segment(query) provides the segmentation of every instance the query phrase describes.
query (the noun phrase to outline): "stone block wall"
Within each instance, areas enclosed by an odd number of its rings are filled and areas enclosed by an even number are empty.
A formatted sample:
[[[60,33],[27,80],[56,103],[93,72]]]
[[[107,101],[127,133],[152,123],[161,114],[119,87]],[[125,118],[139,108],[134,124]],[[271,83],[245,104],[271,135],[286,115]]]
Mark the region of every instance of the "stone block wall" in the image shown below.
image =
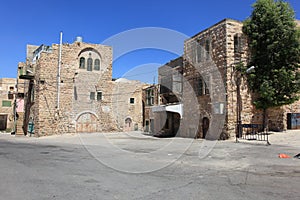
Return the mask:
[[[125,78],[119,78],[114,83],[112,99],[112,108],[113,118],[118,127],[118,130],[123,131],[134,131],[138,130],[143,131],[143,118],[144,114],[143,107],[143,88],[147,85],[138,81],[123,79]]]
[[[226,53],[227,50],[226,37],[227,32],[226,27],[227,20],[224,20],[199,33],[185,41],[184,52],[185,62],[183,72],[184,77],[194,90],[194,95],[197,100],[195,107],[199,109],[199,114],[198,121],[194,122],[199,126],[193,128],[197,130],[196,137],[203,137],[208,133],[203,133],[205,128],[203,122],[208,119],[210,128],[211,130],[215,125],[214,109],[214,104],[218,103],[217,106],[226,105],[226,99],[225,95],[227,74],[226,73],[227,60]],[[222,133],[227,131],[221,129]],[[199,82],[203,83],[199,86]]]
[[[237,20],[226,19],[199,33],[185,41],[184,53],[185,63],[183,72],[186,80],[193,86],[192,80],[197,76],[197,71],[205,81],[210,92],[206,95],[198,96],[198,100],[200,113],[200,120],[198,130],[198,137],[203,137],[203,128],[201,119],[206,117],[211,120],[213,109],[211,102],[212,98],[219,99],[214,95],[218,89],[215,88],[217,84],[223,82],[225,89],[226,100],[225,107],[226,116],[221,138],[235,137],[236,132],[236,128],[239,120],[243,123],[263,124],[263,114],[262,110],[257,110],[253,104],[253,102],[256,97],[249,89],[245,75],[242,75],[236,67],[241,64],[248,66],[250,55],[247,38],[242,34],[242,23]],[[267,110],[268,124],[269,130],[280,131],[287,129],[287,113],[300,113],[300,101],[293,104],[276,108],[271,108]],[[217,69],[223,80],[221,80],[217,77],[213,77],[216,73],[212,68]],[[239,119],[239,108],[241,114]],[[199,56],[199,50],[201,50],[201,54]]]
[[[78,42],[71,44],[63,44],[62,47],[60,77],[60,81],[59,85],[60,89],[58,102],[58,84],[57,79],[58,71],[59,51],[60,45],[56,44],[52,45],[51,51],[40,52],[40,57],[34,65],[35,70],[34,103],[31,110],[31,118],[34,120],[36,136],[40,136],[65,133],[84,132],[113,131],[117,129],[112,117],[111,111],[112,109],[112,91],[113,87],[112,76],[112,48],[108,46]],[[96,70],[93,67],[91,72],[87,70],[87,61],[84,68],[80,67],[80,58],[84,56],[86,60],[91,57],[94,61],[96,56],[100,61],[100,69]]]
[[[15,94],[16,90],[15,87],[16,83],[16,79],[14,78],[1,78],[0,81],[0,115],[6,115],[7,121],[2,123],[6,123],[6,130],[13,130],[14,126],[14,108]],[[3,101],[10,102],[11,106],[3,106]],[[9,95],[10,93],[10,97]]]

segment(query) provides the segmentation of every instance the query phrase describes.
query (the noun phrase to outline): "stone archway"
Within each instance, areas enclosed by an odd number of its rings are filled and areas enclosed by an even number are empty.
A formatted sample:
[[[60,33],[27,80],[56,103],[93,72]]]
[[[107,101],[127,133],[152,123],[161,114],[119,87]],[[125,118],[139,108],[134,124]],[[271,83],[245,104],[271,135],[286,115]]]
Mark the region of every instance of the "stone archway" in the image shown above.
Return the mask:
[[[76,132],[81,133],[88,132],[86,133],[97,132],[97,116],[94,114],[89,112],[85,112],[78,116],[77,120],[76,121]]]
[[[132,119],[129,117],[128,116],[125,120],[124,132],[125,131],[132,131]]]

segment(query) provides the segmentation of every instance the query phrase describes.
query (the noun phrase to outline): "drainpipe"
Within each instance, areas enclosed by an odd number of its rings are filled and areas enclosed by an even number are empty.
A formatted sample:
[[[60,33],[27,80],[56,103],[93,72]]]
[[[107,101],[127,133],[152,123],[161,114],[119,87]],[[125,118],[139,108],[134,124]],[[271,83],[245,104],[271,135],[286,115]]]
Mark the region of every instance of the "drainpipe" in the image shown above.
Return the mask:
[[[14,129],[12,133],[14,133],[14,135],[16,135],[17,123],[17,103],[18,91],[18,87],[19,73],[19,69],[18,67],[17,74],[17,78],[16,83],[15,87],[16,85],[16,90],[14,96],[14,111],[13,109],[14,115],[14,125],[13,129]]]
[[[61,79],[60,81],[61,65],[62,49],[62,37],[63,33],[61,32],[60,32],[60,42],[59,51],[58,66],[57,81],[57,110],[61,109],[60,108],[60,85]]]

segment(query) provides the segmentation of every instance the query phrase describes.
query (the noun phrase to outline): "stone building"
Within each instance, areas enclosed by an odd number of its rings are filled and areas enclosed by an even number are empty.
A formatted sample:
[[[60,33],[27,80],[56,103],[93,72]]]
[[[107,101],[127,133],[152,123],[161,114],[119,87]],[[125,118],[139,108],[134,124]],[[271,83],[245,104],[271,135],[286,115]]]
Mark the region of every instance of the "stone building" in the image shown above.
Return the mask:
[[[41,136],[55,134],[81,132],[88,132],[109,131],[118,130],[112,115],[112,94],[114,85],[112,79],[112,47],[103,45],[84,43],[80,37],[73,44],[54,44],[51,46],[40,45],[42,46],[27,45],[27,57],[25,63],[19,63],[19,78],[28,83],[25,88],[23,129],[25,133],[28,131],[28,125],[34,124],[34,132],[36,136]],[[17,126],[18,130],[22,128]]]
[[[16,79],[12,78],[1,78],[0,81],[0,103],[1,101],[0,110],[0,131],[5,131],[12,132],[14,128],[14,113],[15,95],[16,89],[15,87],[16,83]]]
[[[154,127],[154,135],[158,137],[171,137],[176,135],[178,136],[180,135],[179,131],[180,121],[183,116],[182,109],[182,100],[183,102],[182,96],[183,90],[182,92],[183,79],[182,75],[183,65],[183,56],[173,60],[160,67],[158,70],[158,81],[160,86],[159,91],[159,95],[160,103],[155,105],[151,107],[151,110],[155,120]]]
[[[238,67],[242,64],[247,65],[250,59],[248,48],[247,39],[242,32],[242,23],[238,21],[230,19],[225,19],[184,41],[184,56],[167,63],[159,69],[159,78],[162,90],[160,92],[163,104],[158,108],[154,108],[154,112],[166,112],[171,105],[177,107],[174,111],[168,112],[165,121],[160,125],[162,117],[157,117],[157,126],[161,127],[162,132],[166,132],[167,129],[172,133],[182,137],[217,138],[225,139],[237,135],[237,123],[250,124],[262,124],[263,118],[262,111],[256,109],[252,103],[254,95],[250,91],[244,76],[239,72]],[[294,104],[277,108],[268,109],[269,129],[276,131],[286,130],[288,125],[287,121],[288,113],[300,113],[299,101]],[[182,93],[175,90],[174,84],[178,84],[180,76],[181,80]],[[174,118],[175,112],[180,113],[181,119]],[[192,116],[191,121],[184,118]],[[213,135],[215,131],[220,133],[217,135]],[[209,129],[212,135],[209,135]]]
[[[117,127],[119,131],[143,131],[143,98],[142,89],[148,84],[141,83],[140,81],[130,80],[123,78],[121,78],[114,81],[114,86],[112,96],[112,109],[113,117],[115,120]]]
[[[197,137],[205,138],[208,131],[215,122],[212,118],[215,108],[219,109],[219,113],[225,113],[224,120],[225,127],[221,130],[220,137],[224,139],[235,135],[237,121],[240,120],[248,124],[252,119],[254,107],[251,102],[251,97],[246,82],[236,69],[241,62],[247,65],[249,57],[247,47],[247,41],[242,32],[242,23],[231,19],[225,19],[185,41],[184,48],[184,53],[185,63],[183,72],[185,77],[188,79],[194,89],[199,105],[200,113]],[[243,110],[243,115],[238,114]],[[213,99],[219,99],[212,103]],[[242,115],[244,119],[239,119]],[[254,118],[259,121],[260,119]],[[220,93],[217,92],[219,89]]]
[[[155,125],[154,121],[155,117],[152,111],[152,109],[153,107],[158,105],[161,104],[159,95],[159,91],[160,85],[156,84],[152,84],[154,85],[148,85],[143,88],[142,99],[143,97],[142,107],[143,105],[143,122],[144,132],[152,134],[153,134],[160,130],[156,130],[154,125]]]
[[[93,44],[82,42],[82,38],[78,37],[74,43],[70,44],[54,44],[51,46],[40,45],[42,46],[27,45],[27,51],[26,62],[19,63],[18,82],[18,106],[17,134],[25,134],[33,132],[37,136],[68,133],[95,132],[130,131],[143,130],[144,123],[143,96],[143,89],[149,85],[137,81],[129,80],[122,78],[115,80],[112,79],[112,47],[99,44]]]

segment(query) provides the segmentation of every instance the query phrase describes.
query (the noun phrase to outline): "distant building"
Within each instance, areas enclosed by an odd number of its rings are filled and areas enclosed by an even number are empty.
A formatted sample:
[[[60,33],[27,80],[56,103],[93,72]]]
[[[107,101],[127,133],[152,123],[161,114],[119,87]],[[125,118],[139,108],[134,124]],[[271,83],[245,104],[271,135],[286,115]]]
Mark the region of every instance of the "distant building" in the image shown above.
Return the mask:
[[[159,74],[158,79],[160,87],[159,94],[160,101],[160,105],[152,106],[151,110],[153,114],[155,119],[154,124],[155,136],[165,137],[174,136],[177,134],[177,136],[182,136],[179,130],[181,118],[183,117],[182,109],[183,81],[183,76],[182,72],[183,68],[183,57],[180,57],[167,63],[159,68],[158,72]]]
[[[123,78],[121,78],[114,81],[114,87],[112,95],[112,109],[113,119],[114,119],[118,129],[118,131],[143,131],[143,88],[147,86],[147,84],[139,82],[141,81],[130,80]]]
[[[156,130],[154,124],[154,118],[155,120],[154,114],[152,111],[152,107],[156,106],[160,104],[159,91],[160,86],[156,84],[157,85],[149,85],[144,87],[143,90],[143,122],[144,132],[152,134],[160,130]]]
[[[15,88],[16,83],[16,79],[14,78],[1,78],[0,81],[0,127],[0,131],[4,131],[13,132],[14,126],[14,110],[15,98],[16,86]]]

